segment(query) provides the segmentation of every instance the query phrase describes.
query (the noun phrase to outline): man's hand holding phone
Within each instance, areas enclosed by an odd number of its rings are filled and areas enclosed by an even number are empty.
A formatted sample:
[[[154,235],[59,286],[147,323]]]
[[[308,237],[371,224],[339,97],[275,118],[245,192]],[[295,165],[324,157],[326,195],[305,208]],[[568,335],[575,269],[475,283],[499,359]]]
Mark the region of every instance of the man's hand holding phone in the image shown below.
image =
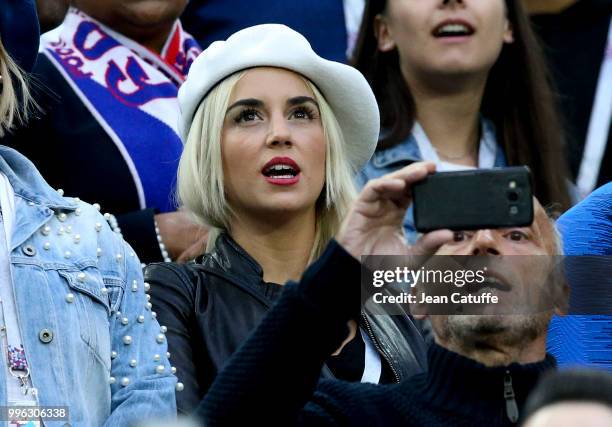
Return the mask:
[[[452,229],[457,231],[489,229],[530,225],[533,221],[533,202],[530,173],[527,167],[516,167],[435,173],[435,164],[430,162],[419,162],[369,182],[355,201],[336,238],[339,243],[358,260],[361,255],[424,255],[433,253],[442,245],[453,238]],[[403,221],[410,203],[414,203],[414,219],[417,230],[426,232],[413,247],[407,244],[403,229]]]
[[[430,162],[418,162],[410,165],[400,170],[368,182],[358,197],[354,202],[349,213],[343,222],[336,239],[352,256],[359,260],[362,255],[423,255],[435,252],[439,247],[453,238],[453,233],[448,230],[439,230],[423,235],[413,247],[407,243],[403,229],[403,220],[407,210],[412,201],[412,186],[429,175],[435,172],[435,164]]]

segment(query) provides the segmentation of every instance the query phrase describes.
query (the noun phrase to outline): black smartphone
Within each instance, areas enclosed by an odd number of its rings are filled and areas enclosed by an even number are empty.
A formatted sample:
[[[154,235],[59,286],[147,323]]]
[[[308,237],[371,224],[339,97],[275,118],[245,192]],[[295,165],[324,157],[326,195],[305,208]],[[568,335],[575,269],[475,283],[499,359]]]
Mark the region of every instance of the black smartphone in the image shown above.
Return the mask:
[[[435,173],[413,186],[415,228],[421,233],[439,229],[464,230],[527,226],[533,222],[533,207],[531,177],[528,166]]]

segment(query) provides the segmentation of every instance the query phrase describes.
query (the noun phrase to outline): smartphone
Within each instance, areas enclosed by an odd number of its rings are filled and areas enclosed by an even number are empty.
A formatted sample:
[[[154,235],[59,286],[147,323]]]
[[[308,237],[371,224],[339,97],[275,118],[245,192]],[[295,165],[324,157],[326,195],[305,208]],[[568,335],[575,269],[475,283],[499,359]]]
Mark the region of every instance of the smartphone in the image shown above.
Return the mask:
[[[420,233],[440,229],[463,230],[528,226],[533,222],[533,206],[531,176],[528,166],[435,173],[413,186],[414,219],[416,228]]]

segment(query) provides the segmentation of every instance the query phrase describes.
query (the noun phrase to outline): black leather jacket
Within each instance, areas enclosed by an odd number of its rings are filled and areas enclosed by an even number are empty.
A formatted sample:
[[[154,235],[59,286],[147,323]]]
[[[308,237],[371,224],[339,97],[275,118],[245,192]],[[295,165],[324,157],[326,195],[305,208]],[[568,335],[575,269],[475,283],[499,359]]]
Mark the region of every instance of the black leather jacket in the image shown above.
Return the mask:
[[[160,324],[166,325],[171,364],[177,368],[177,377],[184,385],[184,390],[176,394],[179,413],[189,413],[198,405],[217,374],[235,351],[246,339],[273,304],[284,287],[264,282],[262,267],[227,234],[222,234],[217,240],[215,250],[188,264],[158,263],[149,265],[145,270],[145,281],[150,284],[153,306]],[[409,377],[426,369],[426,351],[425,344],[417,328],[408,316],[386,316],[361,314],[360,325],[367,333],[381,356],[390,368],[396,381]],[[325,367],[321,375],[331,377],[331,371]]]

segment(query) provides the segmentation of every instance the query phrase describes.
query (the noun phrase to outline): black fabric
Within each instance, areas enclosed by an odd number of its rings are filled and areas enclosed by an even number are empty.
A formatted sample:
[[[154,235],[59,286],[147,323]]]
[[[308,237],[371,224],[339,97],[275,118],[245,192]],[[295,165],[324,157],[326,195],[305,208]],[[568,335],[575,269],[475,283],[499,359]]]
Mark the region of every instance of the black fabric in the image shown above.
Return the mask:
[[[358,383],[361,380],[365,366],[365,344],[358,331],[357,332],[356,336],[349,342],[345,345],[340,354],[334,356],[330,356],[326,361],[326,363],[336,378]]]
[[[544,43],[547,56],[561,101],[560,106],[565,119],[564,123],[569,135],[567,153],[572,175],[575,179],[578,173],[586,139],[600,71],[605,52],[612,8],[612,0],[581,0],[561,13],[555,14],[536,15],[532,18],[536,31]],[[607,147],[601,166],[597,187],[612,180],[612,144],[609,132]]]
[[[162,261],[162,257],[156,237],[153,220],[153,209],[141,210],[136,185],[127,164],[115,144],[91,114],[59,72],[44,55],[40,54],[33,72],[33,96],[41,108],[40,117],[30,120],[28,125],[3,139],[3,143],[17,150],[32,161],[52,187],[63,189],[66,196],[78,197],[89,203],[100,203],[103,212],[114,213],[125,238],[135,250],[142,262]]]
[[[359,280],[360,264],[335,242],[331,242],[322,257],[307,270],[299,283],[288,284],[279,300],[218,376],[196,413],[210,427],[248,424],[274,426],[435,426],[511,426],[506,407],[504,380],[509,376],[519,410],[523,407],[526,397],[543,373],[556,367],[551,355],[539,363],[490,368],[433,344],[428,351],[429,371],[393,385],[373,385],[332,380],[318,381],[318,373],[328,354],[343,338],[347,331],[346,322],[358,305],[359,291],[347,292],[346,282],[337,280],[340,274],[348,280]],[[342,301],[346,309],[341,311],[332,307]],[[270,407],[271,395],[275,404]]]
[[[284,292],[285,286],[264,282],[262,267],[227,234],[222,234],[217,240],[214,250],[189,264],[162,263],[152,264],[145,269],[145,279],[151,286],[152,303],[160,324],[167,326],[168,347],[172,355],[172,363],[177,369],[177,377],[185,386],[183,391],[176,394],[179,413],[191,413],[203,397],[217,374],[259,323],[273,304]],[[383,380],[396,381],[396,375],[401,378],[426,370],[425,344],[408,316],[369,316],[360,313],[359,295],[354,303],[335,304],[329,310],[338,312],[343,319],[358,319],[361,324],[366,318],[372,327],[372,339],[380,349],[383,366]],[[363,372],[363,347],[355,349],[352,343],[348,354],[343,349],[336,361],[344,367],[335,371],[339,376],[347,375],[346,379],[360,379]],[[359,274],[349,277],[339,270],[336,279],[349,289],[359,289]],[[327,366],[317,368],[317,376],[334,377]],[[313,313],[313,327],[327,328],[317,324],[317,314]],[[347,334],[327,355],[331,355],[345,338]],[[322,295],[312,297],[317,299],[326,294],[327,290],[321,288]],[[300,364],[296,363],[292,369],[301,370]],[[320,292],[312,287],[311,292]]]
[[[340,354],[328,357],[325,363],[329,368],[336,379],[352,382],[360,382],[365,369],[365,344],[358,330],[355,338],[348,342],[342,350]],[[380,384],[389,384],[397,382],[393,372],[385,357],[380,357],[381,367],[381,373],[378,382]]]
[[[124,239],[128,242],[137,247],[136,251],[141,262],[152,262],[160,260],[161,256],[161,251],[158,243],[156,239],[154,216],[157,211],[151,209],[136,210],[131,212],[115,215],[118,222]]]
[[[346,63],[347,35],[344,13],[343,2],[336,0],[311,0],[307,2],[280,0],[252,0],[247,4],[242,0],[190,0],[181,20],[186,30],[195,37],[203,48],[207,48],[214,41],[225,40],[234,33],[248,27],[261,24],[273,23],[284,24],[303,35],[309,42],[316,53],[326,59]]]

